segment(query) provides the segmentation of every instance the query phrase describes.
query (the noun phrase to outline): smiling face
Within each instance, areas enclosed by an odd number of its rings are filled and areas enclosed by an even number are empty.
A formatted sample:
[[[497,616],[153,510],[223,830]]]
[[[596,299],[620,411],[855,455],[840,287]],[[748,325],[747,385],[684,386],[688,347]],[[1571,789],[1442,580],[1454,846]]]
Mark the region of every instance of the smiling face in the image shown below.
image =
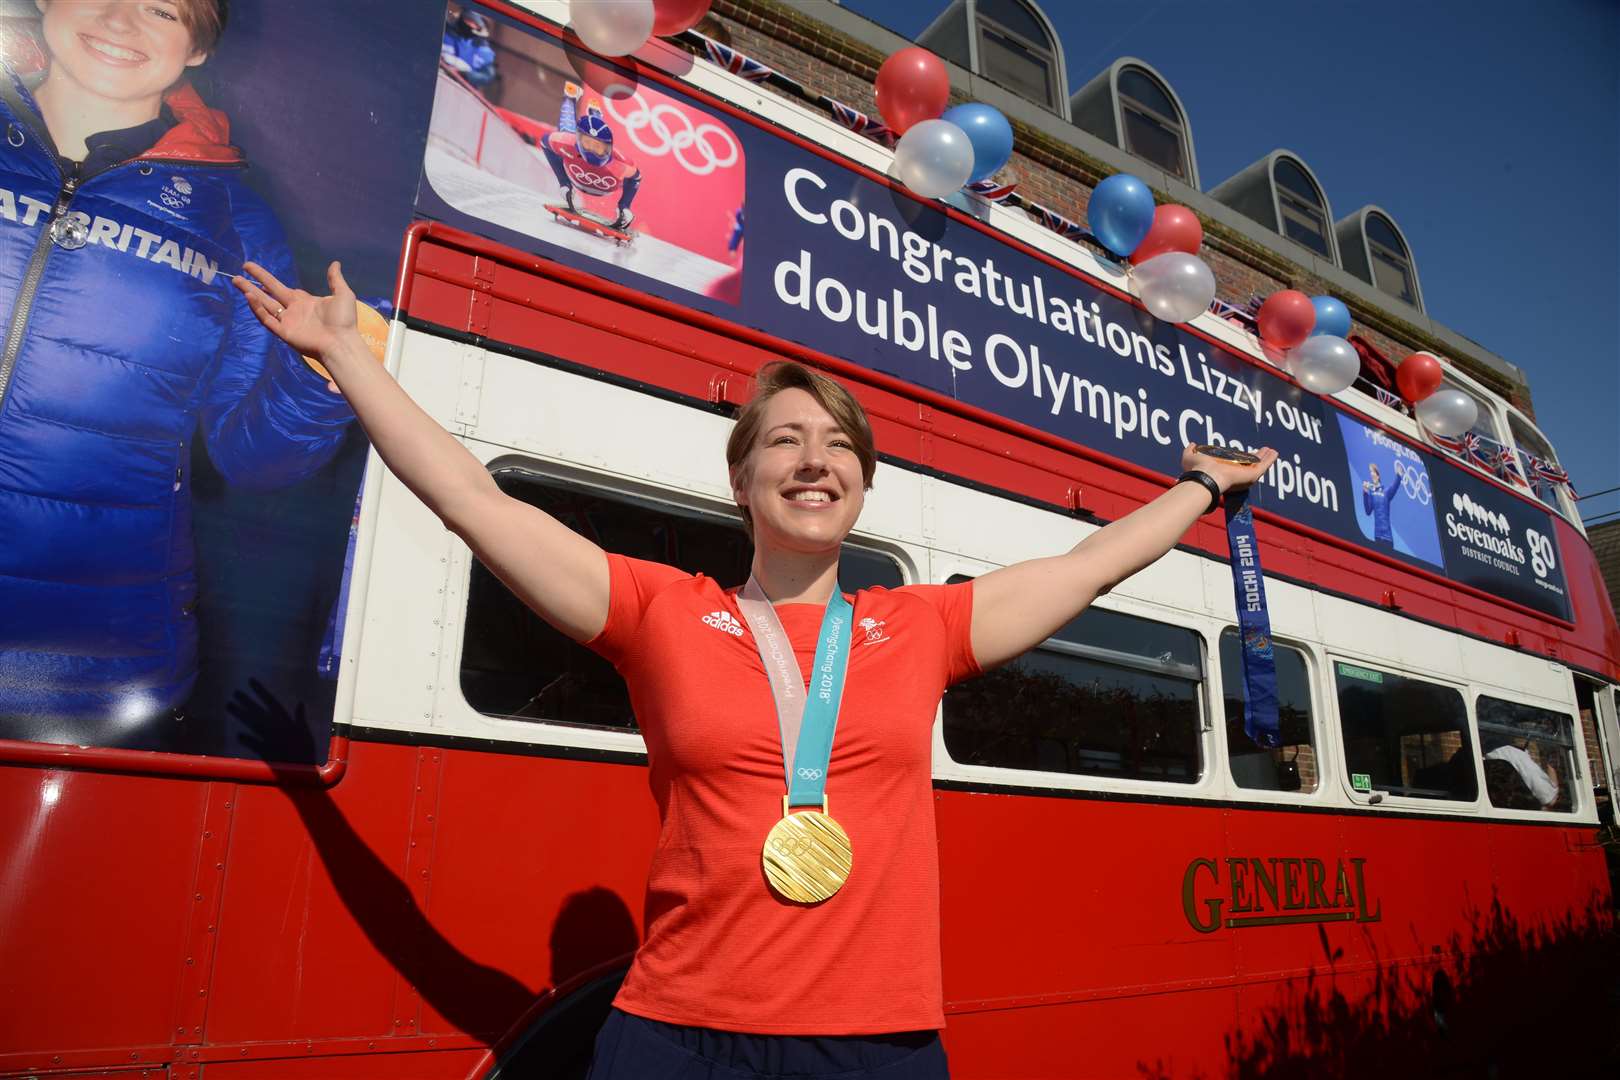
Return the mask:
[[[50,78],[64,77],[89,94],[123,105],[150,103],[154,118],[163,93],[176,83],[187,68],[203,63],[208,53],[196,46],[186,20],[186,4],[197,0],[35,0],[44,16],[43,31],[52,64]]]
[[[765,403],[758,433],[746,457],[732,471],[731,479],[735,501],[750,512],[756,547],[807,554],[837,548],[852,529],[864,504],[864,471],[852,439],[814,396],[800,388],[788,388],[777,393]]]

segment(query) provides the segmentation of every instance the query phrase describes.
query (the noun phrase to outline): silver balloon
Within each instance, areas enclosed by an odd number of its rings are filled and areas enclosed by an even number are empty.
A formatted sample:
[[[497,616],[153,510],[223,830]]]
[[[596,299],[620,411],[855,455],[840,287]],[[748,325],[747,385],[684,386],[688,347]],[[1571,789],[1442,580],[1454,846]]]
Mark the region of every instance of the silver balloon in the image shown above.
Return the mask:
[[[1131,272],[1139,297],[1154,316],[1167,322],[1184,323],[1207,311],[1216,293],[1216,283],[1212,272],[1206,263],[1196,255],[1180,252],[1169,252],[1149,259],[1134,267]]]
[[[1348,388],[1359,374],[1361,357],[1344,338],[1325,334],[1311,337],[1289,353],[1291,369],[1297,380],[1307,389],[1321,395],[1331,395]]]
[[[894,161],[896,172],[907,188],[925,197],[942,198],[956,192],[966,184],[972,172],[974,161],[974,151],[966,133],[958,126],[942,119],[931,119],[914,124],[900,139],[896,147]]]
[[[623,56],[635,51],[648,41],[652,33],[655,14],[652,0],[570,0],[569,12],[570,26],[585,45],[598,54],[606,56]]]
[[[1415,411],[1418,419],[1424,427],[1435,434],[1447,437],[1458,436],[1470,430],[1478,420],[1478,410],[1476,402],[1462,391],[1451,388],[1441,388],[1417,403]]]

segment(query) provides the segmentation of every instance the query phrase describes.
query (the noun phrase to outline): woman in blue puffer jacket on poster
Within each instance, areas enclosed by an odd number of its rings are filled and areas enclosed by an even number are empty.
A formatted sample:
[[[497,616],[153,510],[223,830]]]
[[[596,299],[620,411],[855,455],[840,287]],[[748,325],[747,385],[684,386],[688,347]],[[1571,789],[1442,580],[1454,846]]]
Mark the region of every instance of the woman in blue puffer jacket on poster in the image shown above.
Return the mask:
[[[97,744],[183,706],[197,677],[196,582],[189,471],[192,441],[201,439],[216,469],[232,484],[265,490],[306,478],[332,458],[353,416],[349,408],[299,356],[264,331],[229,282],[248,259],[292,274],[292,258],[274,214],[243,181],[244,157],[229,141],[228,122],[184,81],[185,72],[206,60],[225,24],[226,0],[40,0],[42,50],[32,60],[14,48],[0,82],[0,518],[0,737]]]

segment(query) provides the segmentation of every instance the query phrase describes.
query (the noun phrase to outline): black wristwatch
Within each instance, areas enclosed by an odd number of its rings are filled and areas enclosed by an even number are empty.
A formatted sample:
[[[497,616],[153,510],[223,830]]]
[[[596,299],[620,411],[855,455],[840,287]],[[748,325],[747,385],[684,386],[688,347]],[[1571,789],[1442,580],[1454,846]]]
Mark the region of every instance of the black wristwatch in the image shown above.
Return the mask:
[[[1210,503],[1205,512],[1206,514],[1220,506],[1223,499],[1223,493],[1217,482],[1206,472],[1199,470],[1190,470],[1180,475],[1177,480],[1177,484],[1184,482],[1194,482],[1202,485],[1208,492],[1210,496]]]

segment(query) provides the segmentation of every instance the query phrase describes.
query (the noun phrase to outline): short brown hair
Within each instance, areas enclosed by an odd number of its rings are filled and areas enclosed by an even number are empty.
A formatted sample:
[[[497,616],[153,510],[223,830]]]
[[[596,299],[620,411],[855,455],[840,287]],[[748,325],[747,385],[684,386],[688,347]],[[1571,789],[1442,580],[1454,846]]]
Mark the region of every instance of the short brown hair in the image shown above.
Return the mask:
[[[727,469],[738,478],[760,433],[766,406],[770,399],[785,390],[798,389],[809,393],[827,412],[852,443],[854,452],[861,465],[864,489],[871,489],[877,459],[874,439],[866,412],[850,391],[834,380],[793,361],[773,361],[762,367],[757,374],[754,393],[740,411],[726,445]],[[748,534],[752,538],[752,520],[748,507],[739,507]]]
[[[197,52],[212,53],[223,33],[228,15],[228,0],[176,0],[179,10],[180,20],[190,33],[193,50]]]

